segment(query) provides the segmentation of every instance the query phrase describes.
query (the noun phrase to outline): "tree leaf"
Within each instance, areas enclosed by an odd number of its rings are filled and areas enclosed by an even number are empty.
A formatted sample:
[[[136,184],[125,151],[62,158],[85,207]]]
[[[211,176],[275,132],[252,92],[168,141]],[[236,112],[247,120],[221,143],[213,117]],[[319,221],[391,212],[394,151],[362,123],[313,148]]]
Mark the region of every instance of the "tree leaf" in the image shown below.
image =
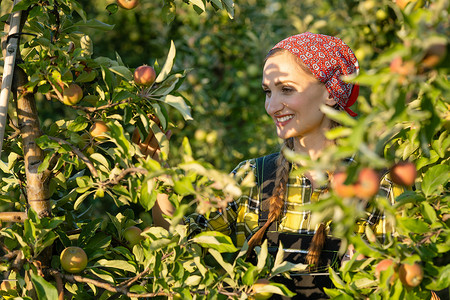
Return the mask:
[[[235,274],[233,268],[233,266],[229,263],[225,262],[222,256],[217,250],[209,248],[211,249],[207,249],[216,260],[224,269],[230,276],[233,280],[235,276]]]
[[[159,83],[163,81],[168,75],[171,72],[176,54],[176,49],[173,41],[171,41],[171,44],[167,58],[162,68],[155,81],[157,83]]]
[[[186,103],[183,98],[184,97],[178,96],[168,95],[164,98],[163,102],[175,108],[181,113],[183,117],[186,121],[190,120],[194,120],[193,119],[191,115],[191,109]]]
[[[101,266],[102,267],[114,268],[122,270],[131,272],[136,273],[136,268],[128,262],[124,260],[110,260],[102,259],[98,261],[97,262],[95,266],[97,267]]]
[[[214,249],[222,253],[225,252],[234,252],[238,251],[238,250],[233,243],[230,237],[216,231],[208,231],[197,234],[192,240],[192,241],[201,245],[202,247]]]
[[[205,11],[206,7],[205,9],[205,5],[202,0],[190,0],[191,3],[195,5],[203,11]]]
[[[403,218],[399,218],[397,219],[398,225],[404,229],[408,232],[419,233],[424,233],[429,232],[429,228],[427,224],[421,220],[417,219],[413,219],[405,217]]]
[[[31,273],[31,280],[35,289],[37,295],[39,300],[56,299],[58,299],[58,293],[56,287],[51,284],[44,279],[44,278],[33,273]]]
[[[424,175],[422,185],[422,189],[426,196],[432,195],[436,192],[442,191],[443,185],[449,182],[450,176],[450,166],[442,164],[443,165],[437,165],[430,168]]]
[[[123,66],[113,66],[109,68],[111,71],[119,75],[128,81],[132,81],[133,79],[133,75],[132,73],[127,67]]]

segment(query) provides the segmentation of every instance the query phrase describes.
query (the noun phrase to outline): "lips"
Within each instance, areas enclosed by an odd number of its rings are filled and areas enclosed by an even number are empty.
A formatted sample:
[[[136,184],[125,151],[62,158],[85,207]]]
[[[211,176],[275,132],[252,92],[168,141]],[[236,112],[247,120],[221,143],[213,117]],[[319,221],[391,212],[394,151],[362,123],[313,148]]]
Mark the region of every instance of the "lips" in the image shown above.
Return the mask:
[[[283,126],[289,122],[290,120],[294,118],[294,115],[292,114],[288,114],[290,115],[275,116],[276,124],[279,126]]]

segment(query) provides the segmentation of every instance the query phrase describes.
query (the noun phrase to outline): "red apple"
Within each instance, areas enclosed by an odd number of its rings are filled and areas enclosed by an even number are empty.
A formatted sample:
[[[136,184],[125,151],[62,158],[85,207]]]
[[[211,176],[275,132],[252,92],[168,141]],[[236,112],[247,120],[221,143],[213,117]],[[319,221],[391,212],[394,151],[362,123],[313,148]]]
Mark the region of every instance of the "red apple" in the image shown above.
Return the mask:
[[[332,187],[336,194],[341,197],[353,197],[355,194],[355,186],[352,184],[347,185],[344,183],[347,178],[347,174],[344,172],[339,172],[333,175],[332,183]]]
[[[134,80],[137,85],[145,86],[149,86],[155,81],[156,77],[156,73],[153,67],[147,65],[143,65],[135,69],[134,74]]]
[[[415,287],[419,285],[422,281],[423,279],[423,271],[422,267],[418,263],[414,263],[413,265],[406,264],[402,264],[399,269],[399,277],[401,281],[405,287]]]
[[[378,175],[373,169],[369,168],[365,168],[360,171],[358,178],[358,181],[355,186],[355,193],[358,197],[366,199],[370,198],[376,195],[379,189],[380,180]]]
[[[379,281],[381,273],[381,272],[386,271],[392,264],[393,266],[395,271],[396,266],[394,262],[390,259],[383,259],[376,265],[375,270],[375,276]],[[392,284],[395,280],[397,276],[395,272],[394,274],[390,279],[390,283]]]
[[[390,173],[392,181],[397,184],[405,186],[411,186],[414,184],[417,174],[417,172],[416,168],[414,164],[410,162],[400,162],[393,166]]]
[[[91,128],[90,131],[91,136],[98,140],[102,140],[106,138],[105,133],[110,130],[109,129],[104,121],[98,121],[94,123]]]
[[[137,0],[116,0],[117,4],[121,7],[128,10],[135,8],[139,3],[139,1]]]

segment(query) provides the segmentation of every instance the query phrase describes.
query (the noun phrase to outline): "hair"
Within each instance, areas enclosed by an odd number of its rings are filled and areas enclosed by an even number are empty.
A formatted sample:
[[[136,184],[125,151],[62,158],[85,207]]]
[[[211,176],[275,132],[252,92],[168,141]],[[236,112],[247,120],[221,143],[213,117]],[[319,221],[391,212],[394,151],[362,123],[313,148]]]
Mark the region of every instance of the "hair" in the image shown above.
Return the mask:
[[[270,224],[278,219],[281,214],[282,209],[284,204],[284,200],[286,193],[286,189],[289,177],[290,169],[290,164],[288,160],[284,157],[283,150],[286,148],[292,150],[294,149],[294,142],[293,138],[289,138],[285,140],[281,148],[280,153],[276,162],[277,167],[275,181],[275,185],[271,197],[269,198],[270,204],[268,219],[264,225],[252,236],[248,243],[249,248],[247,253],[251,252],[255,246],[260,245],[262,239],[267,229]]]
[[[286,139],[281,147],[280,154],[276,162],[277,168],[276,172],[275,185],[271,197],[269,198],[270,204],[268,219],[264,225],[255,232],[248,242],[248,249],[247,254],[251,253],[255,246],[260,245],[263,237],[267,229],[271,223],[278,220],[281,214],[285,199],[290,170],[290,164],[283,154],[283,150],[286,149],[294,150],[294,142],[293,138]],[[311,266],[317,267],[317,266],[322,249],[325,242],[326,232],[324,223],[320,223],[315,233],[308,251],[306,262]],[[311,75],[314,76],[314,75],[298,56],[293,55],[294,59],[302,70]],[[284,52],[290,52],[281,48],[276,48],[269,51],[264,61],[265,62],[272,56],[280,54]],[[331,119],[330,128],[333,128],[340,125],[340,124]],[[337,103],[333,108],[340,110],[342,109]]]

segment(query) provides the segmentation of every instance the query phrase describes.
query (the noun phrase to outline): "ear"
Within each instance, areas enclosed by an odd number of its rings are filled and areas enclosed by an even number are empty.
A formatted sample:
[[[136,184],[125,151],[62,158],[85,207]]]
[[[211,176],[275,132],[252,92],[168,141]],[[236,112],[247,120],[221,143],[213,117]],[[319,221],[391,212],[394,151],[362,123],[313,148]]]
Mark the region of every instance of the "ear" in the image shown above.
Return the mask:
[[[326,94],[326,99],[325,104],[332,107],[336,105],[337,102],[336,101],[329,93],[328,90]]]

